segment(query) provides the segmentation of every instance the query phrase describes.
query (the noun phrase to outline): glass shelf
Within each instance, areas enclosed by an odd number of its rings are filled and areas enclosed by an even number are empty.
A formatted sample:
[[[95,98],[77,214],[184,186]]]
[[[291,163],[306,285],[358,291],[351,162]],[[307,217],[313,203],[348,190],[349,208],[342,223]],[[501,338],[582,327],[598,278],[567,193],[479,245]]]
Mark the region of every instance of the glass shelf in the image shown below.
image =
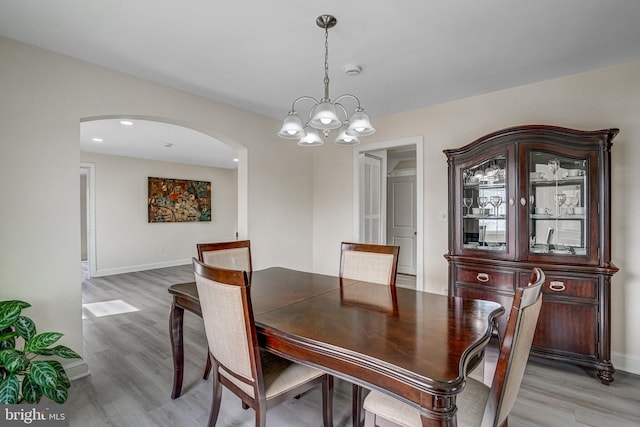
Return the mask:
[[[537,214],[531,214],[531,218],[535,220],[557,220],[555,219],[562,220],[584,220],[586,216],[583,214],[568,214],[557,216],[553,215]]]

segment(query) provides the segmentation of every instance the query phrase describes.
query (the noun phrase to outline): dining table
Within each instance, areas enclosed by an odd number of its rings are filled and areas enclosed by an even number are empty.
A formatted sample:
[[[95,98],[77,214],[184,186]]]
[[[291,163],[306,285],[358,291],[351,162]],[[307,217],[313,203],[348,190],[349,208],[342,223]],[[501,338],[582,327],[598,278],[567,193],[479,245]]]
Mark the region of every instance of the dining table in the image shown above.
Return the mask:
[[[342,278],[334,276],[274,267],[250,273],[250,293],[259,343],[264,349],[294,361],[316,367],[360,386],[389,394],[420,411],[423,426],[456,426],[456,396],[464,389],[467,372],[481,360],[485,348],[491,337],[494,319],[505,311],[497,302],[450,296]],[[183,318],[185,309],[201,317],[201,313],[195,281],[169,286],[173,304],[170,311],[170,333],[174,366],[172,399],[181,395],[184,366],[183,339]],[[354,405],[353,427],[360,425],[360,405]]]

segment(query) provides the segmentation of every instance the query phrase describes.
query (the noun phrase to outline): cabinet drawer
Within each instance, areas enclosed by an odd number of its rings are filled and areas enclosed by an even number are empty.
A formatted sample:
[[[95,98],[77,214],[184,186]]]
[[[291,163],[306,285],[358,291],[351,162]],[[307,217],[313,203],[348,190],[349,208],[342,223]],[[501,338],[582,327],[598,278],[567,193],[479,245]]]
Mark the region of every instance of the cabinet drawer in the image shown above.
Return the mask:
[[[574,278],[560,277],[551,275],[547,276],[542,290],[543,294],[551,296],[561,296],[582,298],[596,300],[597,296],[598,283],[596,279]]]
[[[513,292],[514,288],[515,275],[514,272],[497,271],[489,269],[481,268],[458,267],[456,275],[457,278],[457,282],[462,283],[474,284],[489,287],[493,289],[498,289],[507,290]]]

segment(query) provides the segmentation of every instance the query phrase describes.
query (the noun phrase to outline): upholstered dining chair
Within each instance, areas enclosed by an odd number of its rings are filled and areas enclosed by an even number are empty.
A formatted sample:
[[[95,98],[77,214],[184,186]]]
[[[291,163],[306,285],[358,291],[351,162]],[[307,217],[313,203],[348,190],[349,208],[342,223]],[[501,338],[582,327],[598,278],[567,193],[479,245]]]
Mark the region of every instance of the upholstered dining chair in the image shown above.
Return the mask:
[[[542,303],[541,289],[545,279],[544,271],[534,268],[527,287],[517,289],[514,298],[492,381],[490,387],[481,382],[468,377],[463,391],[458,395],[457,402],[458,408],[457,417],[458,426],[471,426],[494,427],[506,425],[507,418],[517,397],[529,355]],[[373,391],[366,396],[363,406],[365,411],[365,427],[384,426],[422,427],[421,417],[416,409],[388,395],[378,391]]]
[[[395,286],[399,251],[399,246],[392,246],[372,244],[341,242],[340,275],[341,278],[358,280],[393,286]]]
[[[235,241],[211,243],[203,243],[197,244],[198,260],[208,265],[220,268],[243,271],[252,272],[252,266],[250,244],[250,240],[243,240],[239,241]]]
[[[250,293],[250,285],[247,272],[217,268],[208,266],[194,258],[193,262],[196,282],[213,366],[213,386],[214,390],[208,426],[212,427],[216,425],[221,403],[222,385],[235,394],[248,406],[255,410],[255,427],[265,427],[267,409],[305,392],[318,385],[322,385],[323,419],[325,427],[332,427],[333,377],[317,369],[290,361],[260,349],[256,331]]]
[[[251,275],[252,269],[252,265],[250,245],[250,240],[242,240],[240,241],[233,241],[209,243],[200,243],[196,245],[199,261],[211,266],[220,268],[243,271],[247,271]],[[207,379],[211,371],[211,361],[208,353],[207,355],[205,369],[203,375],[203,379]]]
[[[394,246],[346,242],[342,242],[341,247],[340,268],[339,277],[342,279],[350,279],[371,282],[390,286],[395,288],[399,249],[399,246]],[[362,402],[362,388],[358,385],[352,384],[352,413],[354,425],[360,425]]]

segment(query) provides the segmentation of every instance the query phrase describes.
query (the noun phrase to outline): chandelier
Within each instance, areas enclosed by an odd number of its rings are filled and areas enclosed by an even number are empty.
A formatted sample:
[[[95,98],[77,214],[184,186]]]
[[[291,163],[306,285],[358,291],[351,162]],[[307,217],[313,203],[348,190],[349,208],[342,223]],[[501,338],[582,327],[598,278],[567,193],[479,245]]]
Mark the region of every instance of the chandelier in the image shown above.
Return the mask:
[[[331,101],[329,94],[328,58],[328,29],[334,27],[338,21],[331,15],[321,15],[316,20],[316,24],[325,30],[324,85],[324,97],[318,101],[310,96],[302,96],[294,100],[290,110],[285,118],[281,129],[277,135],[286,139],[298,139],[298,146],[321,146],[324,142],[317,131],[321,131],[326,138],[332,129],[339,129],[334,143],[340,145],[355,145],[360,143],[359,137],[367,136],[372,134],[376,131],[372,126],[368,117],[356,96],[349,94],[342,95]],[[304,125],[295,108],[297,103],[303,100],[309,100],[314,103],[308,114],[308,120]],[[358,103],[350,118],[344,105],[340,101],[350,99]],[[344,116],[342,120],[339,113]]]

